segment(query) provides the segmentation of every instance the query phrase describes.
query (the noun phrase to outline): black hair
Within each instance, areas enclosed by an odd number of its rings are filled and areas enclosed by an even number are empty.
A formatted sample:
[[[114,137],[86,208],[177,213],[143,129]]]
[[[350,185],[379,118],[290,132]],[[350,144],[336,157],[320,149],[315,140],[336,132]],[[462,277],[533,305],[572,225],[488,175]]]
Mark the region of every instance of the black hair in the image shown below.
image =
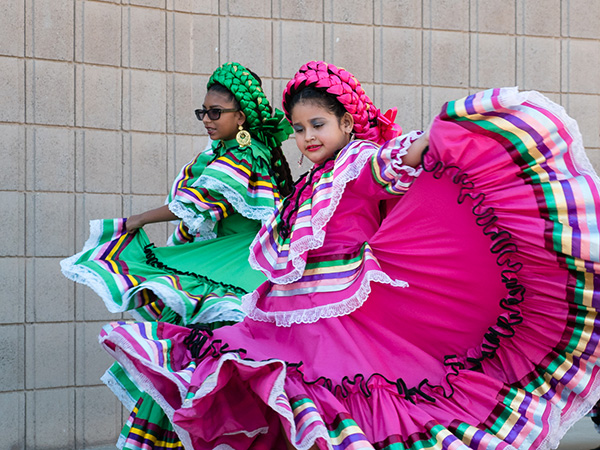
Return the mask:
[[[340,103],[334,95],[327,92],[323,89],[314,88],[312,85],[308,87],[301,87],[293,93],[291,97],[285,99],[286,108],[290,116],[293,109],[298,103],[306,102],[316,104],[326,109],[336,116],[340,121],[347,111],[346,108]]]

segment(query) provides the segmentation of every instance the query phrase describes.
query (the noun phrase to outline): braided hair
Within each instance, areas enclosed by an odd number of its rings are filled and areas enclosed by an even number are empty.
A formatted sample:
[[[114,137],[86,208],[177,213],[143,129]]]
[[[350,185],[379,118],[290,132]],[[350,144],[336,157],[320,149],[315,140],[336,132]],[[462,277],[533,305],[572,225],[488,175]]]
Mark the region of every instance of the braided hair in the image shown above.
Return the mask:
[[[228,62],[214,71],[207,84],[207,91],[214,90],[225,95],[234,103],[235,107],[244,112],[246,119],[243,126],[254,137],[266,145],[271,151],[271,165],[278,188],[282,196],[286,196],[291,193],[293,180],[290,168],[281,148],[281,144],[293,133],[293,129],[285,119],[283,112],[277,109],[273,110],[262,88],[262,81],[258,75],[238,63]]]
[[[291,122],[291,113],[293,105],[297,104],[299,100],[294,97],[303,95],[302,91],[309,88],[325,92],[337,100],[342,106],[345,112],[350,113],[355,121],[353,130],[357,138],[368,140],[381,144],[401,134],[401,128],[394,121],[397,112],[395,108],[383,114],[373,104],[356,78],[349,72],[333,65],[320,61],[311,61],[301,67],[292,80],[288,82],[283,94],[283,108],[287,117]],[[330,110],[340,117],[335,109]],[[311,98],[305,97],[306,101]]]

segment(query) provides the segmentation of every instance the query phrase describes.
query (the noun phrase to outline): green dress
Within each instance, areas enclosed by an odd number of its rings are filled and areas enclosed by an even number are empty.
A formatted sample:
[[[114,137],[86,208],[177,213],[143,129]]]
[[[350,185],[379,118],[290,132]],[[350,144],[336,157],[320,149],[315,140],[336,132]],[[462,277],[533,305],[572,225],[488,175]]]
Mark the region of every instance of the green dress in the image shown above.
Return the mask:
[[[252,270],[248,262],[249,248],[261,225],[273,212],[279,202],[279,195],[271,166],[269,149],[255,139],[249,147],[240,148],[235,140],[213,142],[211,147],[198,155],[181,169],[166,200],[170,210],[181,219],[165,247],[155,247],[142,228],[133,234],[126,233],[125,218],[90,221],[90,235],[82,251],[60,262],[63,274],[72,280],[89,286],[103,299],[109,311],[117,313],[127,311],[138,321],[161,321],[185,325],[201,323],[212,329],[242,320],[241,297],[266,280],[262,273]],[[101,378],[133,414],[122,431],[119,448],[142,448],[136,424],[144,423],[144,445],[152,444],[156,448],[178,448],[178,440],[160,406],[138,388],[123,368],[116,363]]]

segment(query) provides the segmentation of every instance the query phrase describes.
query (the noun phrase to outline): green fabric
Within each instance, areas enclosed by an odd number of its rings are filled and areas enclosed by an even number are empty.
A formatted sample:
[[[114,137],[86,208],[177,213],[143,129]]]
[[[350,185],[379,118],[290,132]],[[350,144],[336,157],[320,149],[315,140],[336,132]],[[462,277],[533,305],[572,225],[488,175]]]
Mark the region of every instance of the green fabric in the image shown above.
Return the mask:
[[[249,147],[240,148],[235,139],[227,141],[214,141],[212,151],[203,153],[182,168],[174,183],[167,200],[170,210],[181,218],[185,227],[177,227],[169,241],[170,245],[186,243],[196,240],[212,239],[216,237],[215,228],[220,221],[236,213],[253,220],[260,221],[266,220],[277,206],[279,198],[276,182],[271,169],[270,152],[266,146],[255,140]]]

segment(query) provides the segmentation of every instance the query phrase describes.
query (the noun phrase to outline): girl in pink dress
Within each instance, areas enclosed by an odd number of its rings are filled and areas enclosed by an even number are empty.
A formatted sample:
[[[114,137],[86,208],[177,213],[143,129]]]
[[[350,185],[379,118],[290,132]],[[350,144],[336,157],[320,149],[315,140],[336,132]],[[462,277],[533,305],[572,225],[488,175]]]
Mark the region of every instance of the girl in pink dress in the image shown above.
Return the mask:
[[[247,318],[241,323],[211,331],[200,327],[187,328],[164,323],[115,323],[105,326],[100,341],[164,409],[185,447],[191,449],[478,449],[553,449],[567,429],[591,408],[600,395],[598,380],[600,280],[600,249],[599,230],[600,182],[585,155],[576,123],[558,106],[536,92],[520,93],[515,89],[492,89],[446,104],[427,132],[402,134],[394,122],[395,110],[382,115],[350,72],[316,60],[303,66],[285,88],[283,105],[301,153],[315,163],[258,234],[251,248],[250,263],[269,279],[243,300]]]

